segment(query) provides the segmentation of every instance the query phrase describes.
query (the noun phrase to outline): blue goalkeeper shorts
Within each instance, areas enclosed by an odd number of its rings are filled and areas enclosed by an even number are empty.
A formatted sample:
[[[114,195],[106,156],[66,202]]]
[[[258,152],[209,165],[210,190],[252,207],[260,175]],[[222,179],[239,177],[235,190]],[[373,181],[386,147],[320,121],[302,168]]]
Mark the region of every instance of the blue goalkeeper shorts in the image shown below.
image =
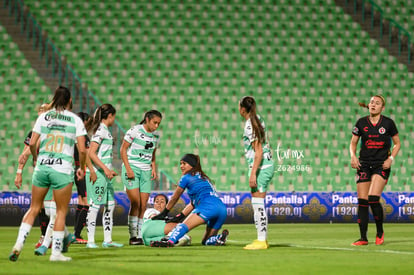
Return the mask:
[[[219,198],[211,196],[212,197],[207,197],[202,199],[195,208],[192,212],[197,214],[203,219],[204,219],[208,227],[219,230],[224,223],[227,217],[227,210],[224,204]]]

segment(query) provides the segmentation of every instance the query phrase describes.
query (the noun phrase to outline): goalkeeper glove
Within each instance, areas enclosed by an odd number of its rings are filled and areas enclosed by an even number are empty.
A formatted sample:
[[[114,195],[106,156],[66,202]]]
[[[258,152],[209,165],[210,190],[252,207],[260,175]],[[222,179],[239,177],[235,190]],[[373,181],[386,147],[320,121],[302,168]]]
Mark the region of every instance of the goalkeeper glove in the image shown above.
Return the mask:
[[[176,215],[175,217],[171,218],[166,221],[168,223],[181,223],[186,217],[182,212],[181,213]]]
[[[169,211],[169,210],[165,208],[161,213],[153,217],[152,216],[152,220],[164,220],[167,215]]]

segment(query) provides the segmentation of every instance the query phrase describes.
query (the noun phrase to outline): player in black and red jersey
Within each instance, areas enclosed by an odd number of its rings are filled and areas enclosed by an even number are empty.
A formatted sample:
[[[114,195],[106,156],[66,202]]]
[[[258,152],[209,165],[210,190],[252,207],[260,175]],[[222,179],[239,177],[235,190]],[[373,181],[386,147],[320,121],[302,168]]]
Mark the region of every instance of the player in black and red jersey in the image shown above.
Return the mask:
[[[397,128],[393,120],[381,114],[385,108],[385,98],[381,95],[374,95],[367,106],[360,102],[360,106],[365,107],[369,109],[369,116],[362,117],[357,122],[352,132],[353,134],[350,145],[351,163],[352,168],[357,169],[356,180],[357,184],[358,206],[358,221],[361,237],[351,245],[358,246],[368,244],[367,233],[369,217],[369,208],[370,206],[375,220],[377,230],[376,239],[376,245],[380,245],[384,242],[383,219],[383,209],[380,200],[381,195],[390,175],[391,166],[400,149],[400,141]],[[361,138],[361,147],[358,159],[356,155],[357,144]]]
[[[78,204],[76,210],[75,217],[74,230],[74,234],[77,240],[73,243],[82,244],[86,244],[88,240],[84,240],[81,235],[81,231],[82,231],[86,223],[86,219],[89,208],[87,197],[86,183],[85,178],[78,180],[75,176],[75,182],[77,190],[78,196]],[[81,118],[85,125],[89,122],[90,118],[89,114],[84,112],[80,112],[76,114]],[[78,151],[76,146],[75,148],[74,154],[75,166],[76,171],[79,167],[79,156]],[[88,136],[85,136],[85,148],[89,149],[90,140]]]

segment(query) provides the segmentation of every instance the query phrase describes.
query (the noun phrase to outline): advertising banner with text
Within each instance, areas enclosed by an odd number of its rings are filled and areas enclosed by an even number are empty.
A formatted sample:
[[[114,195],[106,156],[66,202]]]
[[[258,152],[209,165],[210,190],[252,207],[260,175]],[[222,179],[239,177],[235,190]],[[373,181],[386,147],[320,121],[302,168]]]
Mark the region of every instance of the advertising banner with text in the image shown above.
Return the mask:
[[[342,223],[357,222],[357,197],[355,192],[268,192],[265,202],[270,223]],[[384,192],[381,200],[384,210],[385,222],[397,222],[410,223],[414,221],[414,192]],[[0,192],[0,225],[7,226],[19,225],[24,214],[30,206],[31,194],[18,192]],[[251,223],[253,219],[253,213],[251,205],[251,195],[247,192],[220,192],[220,197],[227,207],[227,223]],[[116,192],[116,207],[114,215],[114,225],[126,225],[129,208],[129,201],[127,195],[123,192]],[[78,194],[74,193],[70,202],[70,207],[67,219],[67,225],[73,225]],[[171,216],[179,213],[189,201],[188,195],[184,194],[170,213]],[[148,207],[151,207],[156,193],[150,195]],[[162,192],[170,197],[173,192]],[[101,217],[96,220],[101,224]]]

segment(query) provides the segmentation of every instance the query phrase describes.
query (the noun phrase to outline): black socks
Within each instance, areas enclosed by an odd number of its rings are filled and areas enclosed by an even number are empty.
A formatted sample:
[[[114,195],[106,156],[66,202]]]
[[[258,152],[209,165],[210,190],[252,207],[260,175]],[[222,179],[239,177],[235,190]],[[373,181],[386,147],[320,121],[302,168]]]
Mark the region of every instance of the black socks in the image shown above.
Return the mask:
[[[81,232],[84,227],[86,223],[86,219],[89,208],[89,206],[81,205],[77,205],[75,225],[74,227],[75,230],[74,234],[76,238],[81,238]]]
[[[38,216],[39,216],[39,220],[41,232],[42,235],[45,236],[49,221],[49,217],[46,215],[45,208],[42,208]]]
[[[378,196],[369,196],[368,198],[369,204],[370,206],[375,220],[377,232],[377,236],[381,238],[383,233],[383,217],[384,215],[382,206],[380,203],[380,197]]]
[[[361,237],[362,240],[367,240],[367,233],[369,217],[369,207],[368,200],[358,198],[358,221]]]

